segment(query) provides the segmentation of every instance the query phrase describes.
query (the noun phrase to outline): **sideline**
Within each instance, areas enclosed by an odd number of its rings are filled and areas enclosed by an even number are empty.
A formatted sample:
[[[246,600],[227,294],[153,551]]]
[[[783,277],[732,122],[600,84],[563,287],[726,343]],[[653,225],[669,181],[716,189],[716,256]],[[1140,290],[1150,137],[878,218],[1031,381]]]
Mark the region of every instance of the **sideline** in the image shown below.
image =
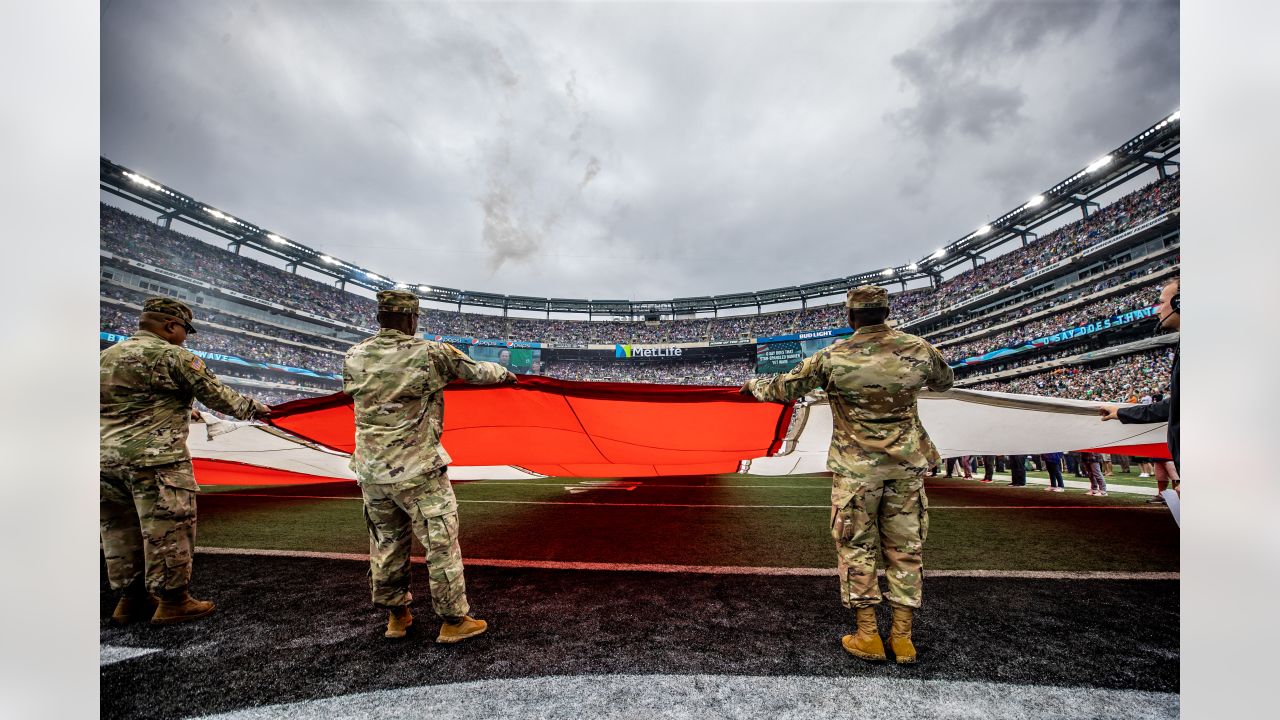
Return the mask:
[[[458,504],[550,505],[598,507],[664,507],[668,508],[793,509],[830,509],[830,504],[806,505],[725,504],[636,503],[577,501],[534,501],[457,499]],[[1113,510],[1152,511],[1165,510],[1165,506],[1089,505],[930,505],[929,510]],[[212,495],[218,497],[237,497],[362,501],[360,496],[319,496],[309,495],[223,492]]]
[[[463,558],[464,566],[566,570],[649,572],[729,575],[810,576],[823,577],[836,575],[836,567],[763,567],[577,562],[497,559]],[[926,577],[1000,578],[1065,580],[1179,580],[1179,572],[1137,571],[1048,571],[1024,570],[926,570]],[[368,554],[216,547],[197,547],[195,553],[209,555],[287,557],[368,562]],[[412,563],[425,564],[425,558],[414,555]]]

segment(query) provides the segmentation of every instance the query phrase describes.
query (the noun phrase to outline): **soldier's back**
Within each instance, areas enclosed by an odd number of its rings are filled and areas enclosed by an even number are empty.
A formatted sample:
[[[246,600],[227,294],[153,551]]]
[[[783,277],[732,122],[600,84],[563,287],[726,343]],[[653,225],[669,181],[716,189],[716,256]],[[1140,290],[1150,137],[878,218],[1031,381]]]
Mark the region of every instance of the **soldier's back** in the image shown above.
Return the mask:
[[[858,333],[830,346],[827,359],[829,380],[826,390],[831,398],[839,397],[849,412],[867,420],[898,418],[915,407],[917,395],[927,382],[934,366],[933,347],[922,338],[886,327],[885,332]]]
[[[198,358],[156,336],[140,333],[100,352],[100,438],[102,463],[116,465],[157,464],[185,459],[185,442],[188,414],[195,395],[174,382],[169,364],[183,361],[183,355],[188,355],[197,363]]]
[[[431,361],[437,352],[436,343],[402,333],[384,330],[356,344],[347,352],[344,362],[344,391],[356,400],[357,408],[428,395],[448,382]]]
[[[380,483],[417,476],[448,464],[450,458],[438,442],[443,430],[443,388],[452,378],[442,369],[440,344],[393,330],[386,329],[354,346],[346,354],[343,369],[343,390],[352,397],[356,428],[356,445],[350,467],[362,481]]]
[[[826,389],[833,414],[833,438],[828,467],[835,473],[852,477],[865,476],[869,473],[914,475],[938,460],[937,451],[918,418],[917,396],[927,385],[944,391],[951,387],[951,374],[938,351],[922,338],[895,330],[885,325],[860,328],[854,335],[828,347],[823,361],[827,377]]]

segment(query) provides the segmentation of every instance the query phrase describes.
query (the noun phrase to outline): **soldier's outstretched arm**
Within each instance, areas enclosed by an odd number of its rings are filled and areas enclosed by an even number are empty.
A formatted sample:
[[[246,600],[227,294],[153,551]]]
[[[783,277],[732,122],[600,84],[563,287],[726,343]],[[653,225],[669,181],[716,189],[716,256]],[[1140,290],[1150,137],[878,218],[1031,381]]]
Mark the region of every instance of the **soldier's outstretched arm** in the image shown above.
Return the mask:
[[[825,386],[827,377],[823,361],[824,353],[818,353],[806,359],[790,371],[769,379],[755,378],[748,380],[743,389],[753,395],[757,400],[769,402],[787,402],[797,400],[817,388]]]
[[[168,355],[169,368],[172,379],[178,386],[192,389],[197,399],[211,409],[231,415],[242,420],[246,420],[269,415],[271,411],[263,403],[235,391],[220,382],[199,357],[183,349],[176,348]]]
[[[940,352],[930,344],[931,365],[930,372],[926,379],[926,387],[930,390],[938,392],[944,392],[951,389],[954,384],[954,372]]]
[[[500,364],[474,360],[455,347],[446,344],[440,360],[442,374],[449,379],[457,378],[469,383],[485,385],[490,384],[513,383],[517,381],[516,376]]]

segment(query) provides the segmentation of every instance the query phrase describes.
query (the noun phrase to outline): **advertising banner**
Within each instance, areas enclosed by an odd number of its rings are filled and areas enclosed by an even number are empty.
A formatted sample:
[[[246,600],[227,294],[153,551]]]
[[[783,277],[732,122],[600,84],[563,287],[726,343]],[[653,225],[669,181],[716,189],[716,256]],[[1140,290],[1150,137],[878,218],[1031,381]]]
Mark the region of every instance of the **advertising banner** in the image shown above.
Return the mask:
[[[450,343],[456,346],[465,347],[475,345],[512,348],[541,348],[541,344],[537,342],[516,341],[501,339],[481,339],[465,336],[425,333],[422,337],[428,340]]]
[[[684,354],[684,348],[672,346],[641,346],[626,344],[615,344],[615,355],[617,359],[680,357]]]
[[[537,348],[517,347],[508,347],[502,345],[476,344],[467,347],[467,354],[475,360],[501,364],[507,369],[519,374],[538,374],[541,370],[541,350]]]
[[[837,338],[853,333],[852,329],[847,327],[841,328],[833,328],[821,330],[807,331],[785,335],[775,336],[758,337],[755,341],[757,345],[764,344],[797,340],[807,340],[821,338]]]
[[[979,355],[969,357],[951,365],[954,367],[978,364],[1077,338],[1089,335],[1116,327],[1142,321],[1157,316],[1157,306],[1150,306],[1090,322],[1013,346],[995,350]]]
[[[787,372],[804,359],[800,341],[796,340],[778,342],[757,345],[756,373],[769,374]]]
[[[849,335],[853,331],[847,329],[841,329],[803,333],[792,336],[794,339],[758,344],[757,350],[756,373],[780,373],[789,371],[796,366],[799,362]]]

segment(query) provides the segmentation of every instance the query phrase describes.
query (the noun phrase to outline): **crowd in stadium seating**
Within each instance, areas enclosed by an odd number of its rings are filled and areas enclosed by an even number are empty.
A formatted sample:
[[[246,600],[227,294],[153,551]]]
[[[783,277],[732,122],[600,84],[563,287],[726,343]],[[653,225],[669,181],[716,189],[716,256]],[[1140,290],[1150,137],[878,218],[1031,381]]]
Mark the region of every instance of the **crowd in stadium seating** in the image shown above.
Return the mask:
[[[284,340],[345,352],[352,343],[338,338],[290,330],[274,325],[263,323],[238,315],[234,315],[207,308],[198,308],[197,313],[197,327],[211,323],[257,333]],[[103,285],[102,295],[141,306],[148,295],[123,288]],[[127,316],[132,316],[136,325],[138,308],[117,308]]]
[[[218,376],[222,378],[237,378],[263,381],[296,388],[298,392],[317,394],[328,394],[341,389],[341,380],[317,377],[285,374],[264,369],[235,365],[224,365],[217,369]],[[249,387],[244,382],[242,386]]]
[[[374,328],[375,305],[372,299],[232,253],[104,204],[101,208],[101,245],[108,251],[165,268],[319,315],[370,329]],[[545,340],[577,344],[622,342],[651,343],[733,340],[748,336],[780,335],[801,330],[844,326],[844,309],[839,303],[761,315],[660,322],[551,320],[456,312],[424,308],[422,329],[433,333],[524,340]],[[905,320],[930,312],[991,288],[1013,282],[1022,275],[1080,251],[1140,222],[1172,209],[1177,203],[1179,184],[1176,174],[1124,197],[1094,213],[1089,219],[1073,223],[987,264],[948,279],[936,290],[921,288],[893,295],[894,317]]]
[[[101,209],[101,242],[103,249],[251,295],[374,331],[375,303],[369,298],[235,254],[159,226],[104,204]],[[425,333],[580,344],[699,342],[774,335],[845,326],[844,304],[834,304],[771,313],[652,322],[613,320],[596,321],[513,317],[423,308],[421,327]],[[904,321],[1012,281],[1045,265],[1078,252],[1176,206],[1179,188],[1176,176],[1148,186],[1105,207],[1086,220],[1067,225],[1024,247],[944,282],[940,289],[921,288],[891,295],[896,320]],[[985,389],[1119,400],[1126,387],[1162,382],[1168,377],[1168,354],[1154,352],[1122,358],[1100,368],[1075,367],[976,386]],[[748,360],[663,362],[563,361],[544,359],[542,373],[568,379],[725,385],[737,385],[754,373]],[[942,348],[952,361],[1154,303],[1158,287],[1152,285],[982,338]],[[187,341],[190,348],[324,372],[341,372],[341,354],[206,328]],[[1172,258],[1106,277],[1085,288],[1046,297],[1024,307],[988,314],[972,323],[973,314],[930,336],[934,342],[957,338],[1082,297],[1178,262]],[[272,337],[343,351],[349,344],[338,338],[285,329],[236,315],[199,308],[196,322],[222,324]],[[282,399],[338,389],[334,382],[233,366],[218,368],[219,375],[257,377],[300,387],[299,391],[266,391]],[[101,329],[127,335],[137,329],[137,310],[102,304]],[[983,365],[983,373],[1078,353],[1080,347]],[[147,295],[103,282],[102,295],[138,305]]]
[[[1054,351],[1046,351],[1037,352],[1029,351],[1010,356],[1006,356],[994,361],[959,367],[955,371],[958,378],[964,378],[985,375],[1072,356],[1080,354],[1097,348],[1097,342],[1087,342],[1082,344]]]
[[[937,344],[1022,317],[1038,313],[1056,306],[1062,305],[1077,299],[1095,294],[1132,280],[1152,274],[1169,267],[1178,265],[1181,257],[1174,255],[1144,266],[1108,276],[1090,285],[1063,293],[1047,292],[1034,302],[1007,310],[997,308],[958,317],[956,321],[938,329],[921,333],[922,336]],[[1020,299],[1009,306],[1017,305],[1024,299]]]
[[[997,259],[944,281],[935,292],[907,295],[895,310],[897,317],[913,318],[945,308],[989,290],[1010,284],[1027,274],[1084,250],[1124,231],[1137,224],[1165,213],[1178,206],[1180,183],[1179,175],[1173,175],[1133,192],[1098,210],[1088,218],[1062,227],[1026,246],[1001,255]]]
[[[342,355],[269,341],[251,336],[225,333],[206,328],[193,335],[188,336],[185,346],[190,349],[236,356],[250,361],[267,362],[321,372],[341,373]],[[126,312],[119,308],[103,303],[100,307],[100,326],[103,331],[128,336],[138,330],[138,314],[133,311]]]
[[[755,374],[750,360],[687,360],[676,362],[651,363],[616,361],[543,361],[542,374],[552,377],[571,380],[731,386],[740,385]]]
[[[295,400],[304,398],[317,397],[316,393],[296,392],[239,385],[232,383],[231,386],[237,391],[254,398],[268,405],[277,405]],[[220,413],[214,412],[198,402],[196,407],[205,412],[209,412],[220,417],[228,417]]]
[[[101,229],[100,240],[102,248],[112,253],[162,267],[224,287],[300,309],[322,316],[366,327],[375,327],[376,304],[372,299],[341,290],[334,286],[244,257],[155,224],[119,209],[103,204],[100,208]]]
[[[939,347],[944,356],[952,363],[994,350],[1019,346],[1026,342],[1072,328],[1134,310],[1157,305],[1159,300],[1160,285],[1152,285],[1109,298],[1087,303],[1079,307],[1028,322],[1013,328],[970,341]]]
[[[1114,358],[1100,365],[1065,367],[1003,381],[994,381],[973,385],[971,389],[1110,402],[1138,402],[1143,395],[1155,392],[1166,392],[1172,369],[1174,354],[1173,349],[1160,349]]]

